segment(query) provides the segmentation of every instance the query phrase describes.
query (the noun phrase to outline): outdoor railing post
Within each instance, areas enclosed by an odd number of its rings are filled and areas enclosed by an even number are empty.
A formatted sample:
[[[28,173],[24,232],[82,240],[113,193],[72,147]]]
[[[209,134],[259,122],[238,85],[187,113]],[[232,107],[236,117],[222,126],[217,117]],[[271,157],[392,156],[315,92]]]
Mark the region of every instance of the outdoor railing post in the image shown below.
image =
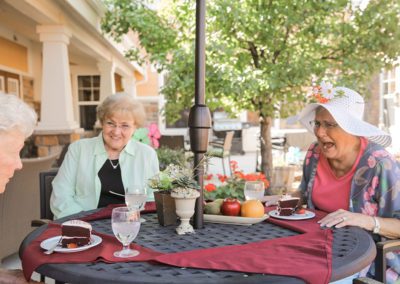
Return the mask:
[[[194,154],[194,175],[200,186],[200,197],[197,199],[196,204],[194,218],[194,228],[197,229],[203,228],[203,198],[204,159],[204,155],[207,151],[208,143],[208,135],[211,124],[211,117],[209,109],[205,104],[205,15],[206,7],[205,0],[196,0],[196,39],[195,62],[195,104],[190,111],[188,124],[189,126],[190,141],[191,149]]]

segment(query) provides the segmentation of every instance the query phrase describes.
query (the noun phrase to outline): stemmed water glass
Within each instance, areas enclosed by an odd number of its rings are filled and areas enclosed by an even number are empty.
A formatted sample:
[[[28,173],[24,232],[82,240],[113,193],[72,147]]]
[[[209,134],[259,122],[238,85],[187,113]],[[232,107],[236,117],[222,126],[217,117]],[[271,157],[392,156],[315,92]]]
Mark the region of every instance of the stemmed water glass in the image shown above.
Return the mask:
[[[245,199],[248,200],[254,199],[258,200],[262,200],[264,196],[265,188],[264,183],[261,181],[247,181],[245,184],[244,191]]]
[[[140,211],[137,209],[130,209],[126,207],[117,207],[112,210],[112,215],[111,220],[112,228],[113,232],[116,237],[123,245],[123,250],[114,252],[114,256],[123,258],[128,257],[133,257],[139,255],[139,251],[130,249],[130,244],[136,237],[140,229]]]
[[[125,194],[125,202],[128,208],[133,209],[139,210],[143,210],[147,199],[147,188],[142,186],[133,186],[135,187],[131,190],[126,189]],[[141,218],[140,221],[145,223],[145,219]]]

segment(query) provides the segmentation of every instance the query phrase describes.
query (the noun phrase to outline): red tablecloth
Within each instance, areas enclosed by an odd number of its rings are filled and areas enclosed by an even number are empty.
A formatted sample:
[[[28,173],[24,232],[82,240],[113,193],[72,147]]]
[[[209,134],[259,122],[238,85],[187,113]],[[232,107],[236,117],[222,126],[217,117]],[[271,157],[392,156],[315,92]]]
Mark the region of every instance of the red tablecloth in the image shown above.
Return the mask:
[[[48,256],[43,254],[39,246],[40,242],[45,239],[60,234],[59,226],[53,225],[27,247],[23,253],[22,262],[25,276],[29,279],[32,272],[40,265],[46,263],[74,263],[96,261],[114,262],[119,261],[144,261],[155,260],[161,263],[182,267],[239,271],[251,273],[262,273],[298,277],[309,283],[328,283],[331,277],[332,257],[332,245],[333,237],[331,229],[321,229],[316,221],[323,217],[324,213],[316,211],[316,217],[308,220],[289,221],[270,218],[266,221],[303,233],[296,236],[263,241],[242,245],[236,245],[166,254],[162,254],[139,246],[134,247],[141,251],[140,255],[132,259],[116,259],[112,256],[113,252],[121,247],[120,243],[112,236],[96,233],[104,239],[102,244],[86,251],[70,254],[62,254],[58,253]],[[121,205],[112,205],[81,219],[87,221],[110,218],[112,208]],[[154,203],[148,203],[146,210],[154,212]],[[267,208],[267,212],[275,208]]]
[[[54,253],[50,255],[46,255],[40,247],[40,243],[44,240],[55,236],[59,236],[61,232],[61,227],[59,224],[51,223],[45,231],[37,238],[28,245],[25,249],[22,256],[22,266],[25,278],[29,280],[33,272],[42,264],[57,263],[78,263],[102,261],[109,263],[135,261],[146,261],[154,259],[156,256],[161,255],[161,253],[142,247],[136,244],[132,244],[131,247],[141,252],[138,256],[131,258],[117,258],[113,256],[114,252],[122,249],[122,245],[114,236],[101,233],[94,231],[92,233],[101,237],[103,242],[100,245],[93,247],[87,250],[73,253]]]
[[[91,221],[111,218],[112,210],[114,208],[127,206],[124,204],[111,204],[106,207],[96,212],[97,213],[90,214],[82,218],[79,218],[83,221],[89,222]],[[145,205],[145,209],[141,211],[141,214],[150,213],[152,213],[156,211],[156,207],[155,202],[147,202]]]
[[[290,221],[272,218],[267,219],[267,221],[303,234],[295,236],[263,241],[242,245],[236,245],[168,254],[157,256],[156,260],[162,263],[182,267],[239,271],[251,273],[260,273],[290,276],[300,278],[309,283],[328,283],[331,277],[332,257],[332,245],[333,237],[331,229],[321,229],[317,221],[326,215],[326,213],[315,211],[316,215],[314,219]],[[267,213],[276,207],[270,207],[265,209]]]
[[[197,250],[157,256],[156,260],[162,263],[182,267],[238,271],[250,273],[262,273],[289,276],[300,278],[309,283],[313,283],[320,284],[329,282],[331,275],[331,251],[332,235],[329,230],[320,230],[322,231],[307,233],[290,237],[263,241],[242,245],[237,245],[206,249]]]
[[[327,213],[322,211],[306,209],[313,212],[317,215],[315,217],[311,219],[299,220],[289,220],[279,219],[271,217],[267,219],[267,222],[269,222],[294,231],[301,233],[314,232],[318,232],[322,230],[319,223],[316,222],[326,216]],[[265,209],[266,214],[267,213],[277,208],[275,207],[277,206],[270,206]]]

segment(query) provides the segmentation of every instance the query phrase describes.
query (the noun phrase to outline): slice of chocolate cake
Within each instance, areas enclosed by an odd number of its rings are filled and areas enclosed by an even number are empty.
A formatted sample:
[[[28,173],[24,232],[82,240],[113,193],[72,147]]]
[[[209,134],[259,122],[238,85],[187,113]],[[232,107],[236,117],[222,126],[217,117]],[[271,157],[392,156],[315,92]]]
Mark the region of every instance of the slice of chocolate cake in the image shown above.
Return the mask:
[[[294,214],[296,210],[299,205],[300,198],[284,196],[283,198],[278,201],[278,206],[277,210],[280,216],[289,216]]]
[[[61,224],[62,246],[64,248],[72,248],[79,247],[90,244],[91,237],[92,227],[89,223],[79,220],[71,220],[65,222]]]

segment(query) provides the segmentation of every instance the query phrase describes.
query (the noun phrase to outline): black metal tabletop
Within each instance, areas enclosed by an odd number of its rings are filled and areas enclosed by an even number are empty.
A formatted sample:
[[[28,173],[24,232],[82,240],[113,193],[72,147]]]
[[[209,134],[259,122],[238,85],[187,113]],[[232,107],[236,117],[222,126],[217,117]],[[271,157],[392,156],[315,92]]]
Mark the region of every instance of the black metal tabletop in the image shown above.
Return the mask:
[[[62,282],[75,283],[95,284],[110,283],[259,283],[304,283],[301,279],[274,275],[260,274],[175,267],[152,262],[135,262],[113,263],[95,262],[97,263],[63,264],[48,264],[38,267],[36,271],[41,274]],[[158,223],[156,214],[144,214],[146,222],[142,223],[139,235],[134,241],[142,246],[164,253],[180,252],[195,249],[244,244],[264,240],[292,236],[298,234],[292,231],[270,223],[264,222],[248,226],[206,223],[203,229],[196,230],[195,234],[181,236],[176,234],[174,226],[162,227]],[[376,253],[375,245],[369,233],[359,228],[353,227],[333,229],[332,270],[331,282],[354,274],[370,264],[375,257]],[[111,223],[110,218],[91,222],[94,230],[112,235]],[[25,247],[45,230],[47,226],[42,226],[27,236],[21,245],[19,253],[21,257]],[[94,211],[90,211],[59,220],[61,222],[71,218],[78,218]]]

